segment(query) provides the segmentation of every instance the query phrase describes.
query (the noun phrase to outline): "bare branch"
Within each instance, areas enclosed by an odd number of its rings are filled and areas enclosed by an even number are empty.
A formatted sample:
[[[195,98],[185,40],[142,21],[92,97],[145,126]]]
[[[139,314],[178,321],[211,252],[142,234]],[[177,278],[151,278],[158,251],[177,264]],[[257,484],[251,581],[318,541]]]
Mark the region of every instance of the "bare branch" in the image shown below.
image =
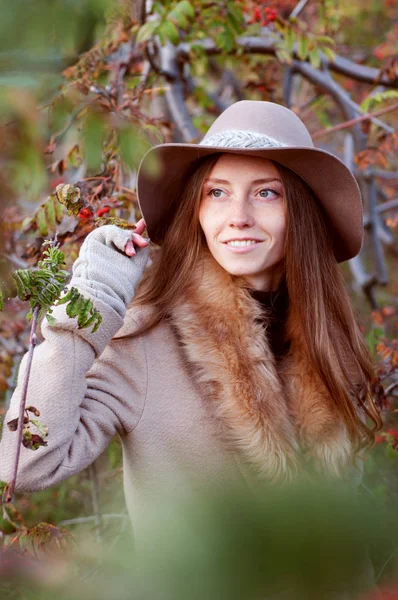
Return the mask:
[[[194,126],[186,106],[183,91],[183,87],[181,79],[180,67],[177,62],[178,56],[176,47],[170,42],[159,48],[162,72],[167,74],[166,78],[170,84],[165,90],[165,96],[171,115],[172,119],[177,126],[184,142],[191,142],[198,138],[198,132]]]
[[[36,332],[38,317],[40,309],[39,304],[33,309],[32,316],[32,321],[30,333],[30,341],[26,369],[22,386],[22,391],[19,409],[17,436],[16,445],[16,451],[13,468],[13,473],[6,499],[6,502],[11,502],[16,483],[22,440],[22,435],[24,423],[24,415],[25,411],[28,385],[29,381],[34,349],[37,344],[37,339]]]
[[[378,283],[381,285],[387,285],[388,281],[387,268],[383,249],[378,231],[379,222],[380,218],[377,212],[377,189],[375,179],[372,175],[365,178],[368,184],[367,188],[368,200],[367,204],[369,208],[369,217],[371,229],[371,237],[373,245],[374,255],[376,264],[378,279]]]
[[[97,476],[97,472],[95,463],[92,463],[89,467],[89,473],[92,486],[92,500],[93,508],[95,516],[95,523],[96,525],[95,529],[97,540],[100,544],[102,540],[102,530],[103,532],[101,509],[100,511],[99,492],[98,481]]]
[[[358,64],[340,56],[336,56],[334,61],[330,61],[325,57],[322,58],[322,66],[332,71],[346,76],[353,80],[371,84],[372,85],[381,85],[387,88],[398,89],[398,79],[391,80],[378,69]],[[268,37],[242,36],[237,38],[237,45],[247,53],[251,53],[275,55],[275,40]],[[216,45],[214,41],[207,38],[203,40],[195,40],[195,45],[201,45],[208,55],[221,53],[221,51]],[[181,43],[176,50],[186,58],[188,58],[190,45],[187,43]],[[232,49],[231,53],[235,52]]]
[[[69,519],[64,520],[58,523],[56,526],[61,527],[69,525],[74,525],[83,524],[91,522],[96,522],[97,518],[96,514],[91,516],[81,517]],[[108,514],[103,514],[102,519],[128,520],[129,518],[127,514],[116,514],[110,513]]]
[[[367,113],[343,123],[340,123],[334,126],[315,132],[311,136],[313,140],[335,132],[352,126],[363,121],[370,120],[374,120],[374,117],[383,115],[387,113],[392,112],[398,109],[398,103],[378,110],[373,113]]]
[[[289,16],[289,18],[297,18],[307,4],[309,0],[300,0],[294,8]]]

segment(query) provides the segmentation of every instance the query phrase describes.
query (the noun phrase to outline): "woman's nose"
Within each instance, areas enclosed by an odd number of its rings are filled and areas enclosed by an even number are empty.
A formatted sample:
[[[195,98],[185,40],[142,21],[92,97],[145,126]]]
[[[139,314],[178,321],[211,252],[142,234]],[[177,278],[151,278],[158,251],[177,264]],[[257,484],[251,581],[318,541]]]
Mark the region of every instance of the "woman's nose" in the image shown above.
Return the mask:
[[[229,217],[229,225],[240,228],[245,227],[251,226],[254,224],[254,220],[248,205],[246,201],[235,201],[237,202],[232,202]]]

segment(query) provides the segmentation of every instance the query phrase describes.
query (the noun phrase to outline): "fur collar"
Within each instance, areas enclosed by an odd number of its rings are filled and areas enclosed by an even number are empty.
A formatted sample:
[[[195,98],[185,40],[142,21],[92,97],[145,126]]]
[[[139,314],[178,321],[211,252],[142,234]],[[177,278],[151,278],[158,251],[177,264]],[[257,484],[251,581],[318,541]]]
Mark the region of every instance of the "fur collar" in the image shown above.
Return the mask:
[[[262,479],[273,482],[290,482],[309,465],[318,472],[336,477],[343,476],[348,463],[352,465],[353,448],[346,430],[325,388],[312,369],[300,335],[300,327],[289,312],[287,323],[287,331],[291,344],[289,353],[277,366],[266,339],[266,325],[262,308],[238,279],[230,276],[207,254],[199,265],[189,289],[179,303],[170,311],[170,322],[180,342],[188,369],[203,397],[219,423],[220,434],[232,450]]]

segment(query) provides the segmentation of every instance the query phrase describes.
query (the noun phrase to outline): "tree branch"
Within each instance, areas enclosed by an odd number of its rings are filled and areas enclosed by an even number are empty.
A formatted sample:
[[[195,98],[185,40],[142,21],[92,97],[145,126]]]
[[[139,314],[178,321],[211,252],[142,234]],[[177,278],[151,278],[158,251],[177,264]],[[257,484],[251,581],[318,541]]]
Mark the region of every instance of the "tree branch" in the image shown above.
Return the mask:
[[[358,64],[350,60],[337,55],[334,61],[330,61],[325,57],[322,58],[322,66],[329,69],[334,72],[341,74],[353,80],[371,84],[372,85],[381,85],[387,88],[398,89],[398,79],[391,80],[378,69]],[[275,56],[275,40],[268,37],[242,36],[237,38],[237,47],[248,53],[266,54]],[[221,49],[217,47],[214,41],[207,38],[203,40],[195,40],[195,45],[201,45],[208,55],[221,53]],[[177,52],[187,58],[188,58],[190,47],[189,43],[182,43],[177,48]],[[298,58],[295,54],[293,57]],[[230,53],[234,53],[233,49]]]
[[[181,79],[180,66],[178,63],[178,55],[176,47],[170,42],[159,48],[160,59],[162,72],[167,74],[166,78],[168,81],[169,85],[165,90],[165,97],[172,119],[177,126],[184,142],[191,142],[198,138],[198,132],[194,126],[186,106],[183,91],[183,87]]]
[[[38,317],[40,309],[38,304],[34,309],[32,315],[32,321],[30,333],[30,341],[28,353],[27,364],[22,387],[22,391],[19,409],[18,428],[17,432],[16,451],[14,462],[12,479],[7,493],[6,502],[11,502],[16,483],[22,440],[22,434],[24,422],[24,415],[25,411],[28,385],[29,381],[34,349],[37,344],[37,339],[36,332]]]
[[[289,16],[289,18],[297,18],[299,14],[300,14],[307,4],[309,0],[300,0],[294,8]]]
[[[398,103],[390,106],[371,113],[364,114],[360,116],[350,120],[322,130],[320,130],[310,135],[313,140],[335,132],[352,126],[358,123],[368,120],[372,120],[376,117],[398,109]]]

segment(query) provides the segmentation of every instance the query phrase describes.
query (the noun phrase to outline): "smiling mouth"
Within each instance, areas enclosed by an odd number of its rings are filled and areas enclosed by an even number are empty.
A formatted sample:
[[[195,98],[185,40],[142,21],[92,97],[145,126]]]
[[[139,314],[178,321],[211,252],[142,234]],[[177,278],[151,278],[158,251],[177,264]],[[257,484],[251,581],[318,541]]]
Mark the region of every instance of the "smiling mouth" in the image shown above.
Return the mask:
[[[244,247],[253,246],[261,242],[259,241],[261,240],[255,240],[250,239],[246,240],[231,240],[227,242],[223,242],[228,246],[235,247]]]

